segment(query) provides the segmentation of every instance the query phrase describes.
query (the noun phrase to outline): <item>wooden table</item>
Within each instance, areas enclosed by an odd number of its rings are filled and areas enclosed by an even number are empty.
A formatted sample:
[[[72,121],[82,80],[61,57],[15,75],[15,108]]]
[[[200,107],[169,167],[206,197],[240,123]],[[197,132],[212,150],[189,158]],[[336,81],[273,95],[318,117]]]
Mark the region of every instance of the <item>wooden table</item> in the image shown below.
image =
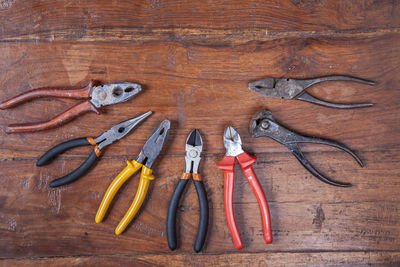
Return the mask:
[[[91,78],[102,82],[129,81],[145,84],[143,92],[132,101],[108,107],[103,115],[87,114],[60,128],[39,133],[6,135],[4,129],[8,123],[40,121],[51,117],[77,101],[60,99],[40,99],[0,113],[0,265],[28,265],[114,265],[235,266],[326,265],[337,266],[374,264],[379,265],[400,264],[400,110],[400,10],[398,1],[162,1],[158,0],[140,1],[38,1],[0,0],[0,99],[3,100],[30,89],[47,86],[83,87]],[[107,186],[125,165],[126,160],[135,158],[152,129],[165,117],[173,121],[168,144],[154,166],[155,180],[141,212],[122,236],[115,236],[114,229],[131,203],[138,184],[138,178],[133,178],[119,195],[105,221],[98,225],[93,220]],[[234,203],[235,214],[245,248],[240,252],[234,249],[225,218],[223,200],[223,173],[215,167],[225,152],[222,140],[223,129],[232,124],[241,134],[244,148],[258,157],[255,169],[270,204],[274,242],[267,246],[263,240],[258,204],[242,172],[237,168]],[[193,185],[189,186],[179,210],[179,249],[171,253],[167,246],[165,225],[168,202],[177,181],[183,170],[186,136],[194,128],[200,129],[205,143],[201,169],[210,202],[209,233],[202,253],[194,254],[192,248],[198,223],[198,201]],[[346,144],[358,153],[366,165],[363,169],[346,153],[324,145],[303,145],[306,157],[325,174],[340,181],[354,184],[352,188],[343,189],[324,184],[308,173],[284,147],[269,139],[253,139],[248,132],[249,119],[264,107],[270,109],[277,120],[289,128],[304,134],[332,139]],[[89,153],[89,148],[75,149],[59,157],[50,165],[40,168],[35,166],[36,159],[53,145],[71,138],[98,135],[116,123],[149,110],[155,114],[129,136],[107,148],[102,159],[85,177],[70,185],[54,189],[48,188],[49,181],[76,168]],[[345,82],[330,82],[311,88],[310,93],[333,102],[352,103],[373,102],[375,107],[349,110],[336,110],[303,102],[268,99],[247,90],[247,83],[267,76],[306,78],[330,74],[345,74],[377,81],[376,87]]]

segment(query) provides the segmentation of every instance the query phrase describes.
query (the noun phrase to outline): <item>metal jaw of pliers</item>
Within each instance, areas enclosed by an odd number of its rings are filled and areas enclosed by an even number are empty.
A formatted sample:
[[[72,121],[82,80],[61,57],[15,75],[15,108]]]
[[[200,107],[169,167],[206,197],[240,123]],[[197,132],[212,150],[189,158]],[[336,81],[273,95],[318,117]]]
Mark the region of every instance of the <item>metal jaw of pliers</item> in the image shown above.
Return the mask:
[[[159,126],[155,128],[144,146],[136,160],[127,161],[127,165],[124,169],[113,181],[108,188],[104,196],[96,215],[95,222],[99,223],[103,220],[108,208],[114,197],[120,188],[135,172],[142,168],[140,178],[138,189],[135,196],[132,204],[123,218],[115,230],[115,234],[119,235],[123,232],[138,212],[145,198],[151,180],[156,179],[152,174],[152,170],[151,168],[154,162],[164,145],[167,139],[170,127],[170,120],[164,120]]]
[[[226,153],[222,161],[216,166],[220,169],[224,171],[224,199],[225,211],[228,224],[233,240],[234,245],[237,250],[239,250],[243,248],[242,242],[237,228],[233,212],[233,198],[234,180],[235,158],[238,160],[240,166],[253,190],[259,204],[262,220],[264,240],[267,244],[272,243],[272,236],[270,216],[269,207],[262,188],[257,178],[252,166],[256,161],[256,157],[252,157],[243,151],[241,139],[237,131],[232,127],[230,126],[225,129],[224,136],[224,145],[226,149]]]
[[[189,135],[186,142],[185,170],[176,186],[171,198],[169,205],[167,217],[167,236],[169,248],[172,250],[176,249],[177,245],[176,230],[176,215],[178,206],[184,190],[191,176],[192,176],[198,197],[200,209],[200,217],[196,239],[194,247],[195,252],[199,252],[203,247],[207,233],[209,212],[207,196],[205,190],[200,174],[198,173],[198,169],[201,157],[200,157],[202,150],[202,139],[199,131],[195,129]]]
[[[78,89],[44,88],[35,89],[21,94],[0,103],[0,109],[7,109],[37,98],[60,98],[81,99],[85,99],[87,100],[76,105],[47,121],[34,123],[16,124],[10,124],[6,129],[6,133],[12,133],[35,132],[57,127],[87,112],[95,112],[97,115],[101,113],[101,107],[127,101],[142,90],[141,84],[121,82],[103,85],[97,84],[96,85],[92,80],[86,87]]]
[[[362,166],[364,166],[360,158],[349,148],[337,142],[325,139],[303,136],[287,129],[275,121],[270,111],[266,110],[262,110],[253,117],[250,123],[249,130],[253,137],[269,137],[283,145],[295,156],[304,167],[320,180],[328,184],[341,187],[350,187],[352,184],[346,184],[333,181],[319,173],[304,156],[298,145],[300,143],[307,143],[324,144],[338,148],[348,153]]]
[[[50,162],[56,156],[66,151],[75,147],[91,145],[95,146],[93,150],[85,162],[84,162],[76,169],[70,173],[60,178],[54,180],[50,183],[50,187],[56,187],[68,184],[76,180],[85,174],[90,168],[100,157],[102,149],[125,136],[143,121],[153,113],[150,111],[130,119],[122,122],[114,126],[109,130],[105,132],[97,138],[87,137],[70,140],[62,143],[52,148],[39,158],[36,164],[38,166],[42,166]]]
[[[339,104],[327,102],[316,98],[306,92],[305,90],[314,84],[326,81],[351,81],[370,85],[374,85],[375,82],[348,76],[334,75],[332,76],[328,76],[310,79],[303,79],[269,78],[249,83],[249,89],[264,96],[271,98],[290,99],[296,99],[332,108],[345,109],[369,107],[374,105],[369,103],[361,104]]]

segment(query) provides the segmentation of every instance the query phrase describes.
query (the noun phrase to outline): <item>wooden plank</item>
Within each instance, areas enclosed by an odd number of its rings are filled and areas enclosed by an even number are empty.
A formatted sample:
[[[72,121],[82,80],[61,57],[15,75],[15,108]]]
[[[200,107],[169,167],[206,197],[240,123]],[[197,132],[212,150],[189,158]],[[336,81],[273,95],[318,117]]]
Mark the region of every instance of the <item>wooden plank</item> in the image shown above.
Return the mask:
[[[211,254],[191,254],[187,255],[179,254],[117,255],[87,257],[57,258],[29,259],[12,259],[0,261],[0,264],[7,266],[26,266],[30,265],[41,266],[100,266],[125,266],[129,265],[142,266],[187,266],[191,265],[202,266],[210,266],[211,264],[217,266],[311,266],[320,266],[324,265],[345,267],[348,266],[362,266],[366,265],[373,266],[392,266],[400,264],[400,252],[395,252],[325,252],[321,253],[253,253]]]
[[[400,116],[398,112],[400,92],[397,86],[400,78],[398,60],[400,35],[390,34],[372,38],[315,38],[292,38],[260,43],[255,43],[234,47],[226,46],[218,47],[191,45],[187,47],[179,43],[123,44],[57,44],[9,43],[0,45],[1,50],[0,61],[5,71],[0,73],[1,99],[6,99],[29,89],[46,86],[84,86],[91,78],[105,82],[126,81],[137,81],[147,86],[141,94],[129,102],[107,107],[104,115],[87,114],[61,128],[40,133],[7,135],[2,131],[0,135],[0,158],[36,158],[46,151],[50,146],[74,137],[98,135],[116,123],[135,115],[151,110],[155,111],[154,115],[129,136],[108,148],[105,155],[127,155],[131,151],[138,151],[155,125],[165,118],[172,120],[169,148],[163,153],[183,155],[182,143],[191,129],[199,128],[205,140],[205,150],[207,154],[224,153],[222,134],[225,126],[232,124],[240,131],[246,149],[255,152],[285,152],[285,148],[271,140],[251,138],[247,132],[249,119],[262,108],[270,109],[278,121],[292,129],[308,135],[329,138],[346,144],[357,151],[373,151],[398,150],[399,146]],[[376,104],[373,108],[338,110],[326,108],[299,101],[288,101],[265,98],[247,90],[247,82],[268,76],[281,77],[311,77],[330,74],[346,74],[371,79],[379,82],[375,87],[343,82],[330,82],[316,86],[310,92],[326,100],[348,103],[372,102]],[[3,129],[9,123],[36,121],[46,119],[65,109],[77,101],[43,99],[30,102],[12,109],[1,111],[0,124]],[[334,151],[326,146],[306,146],[305,151]],[[87,151],[77,150],[70,155],[82,156]]]
[[[94,217],[105,190],[112,180],[125,165],[123,157],[106,158],[80,180],[68,186],[52,189],[47,186],[52,179],[78,165],[81,159],[57,160],[47,168],[35,168],[33,160],[0,161],[1,174],[0,179],[1,212],[0,229],[0,258],[123,254],[168,252],[165,229],[165,223],[168,203],[174,187],[184,167],[184,157],[166,156],[155,164],[154,172],[157,178],[152,184],[149,196],[142,211],[123,235],[115,236],[114,229],[130,205],[137,187],[138,178],[132,179],[118,196],[104,223],[95,224]],[[267,246],[263,241],[257,202],[241,171],[237,170],[235,188],[234,208],[237,222],[245,247],[245,252],[348,251],[398,250],[400,246],[400,233],[398,225],[400,204],[398,175],[400,171],[398,165],[399,153],[372,152],[378,160],[371,162],[367,169],[354,168],[355,162],[346,161],[340,153],[327,152],[327,157],[315,157],[316,162],[329,167],[330,175],[340,180],[353,183],[354,187],[346,189],[326,185],[310,175],[293,159],[288,158],[286,153],[260,154],[255,169],[269,201],[271,211],[274,243]],[[201,166],[201,171],[210,201],[210,227],[204,253],[223,253],[235,250],[227,227],[223,205],[223,173],[214,166],[222,157],[205,156]],[[179,211],[179,253],[191,253],[198,223],[198,207],[197,198],[193,185],[189,184]]]
[[[0,5],[0,23],[7,26],[0,29],[0,39],[4,41],[11,41],[32,40],[50,42],[60,40],[99,41],[135,41],[170,40],[195,40],[203,42],[227,41],[242,42],[243,35],[251,38],[260,39],[281,36],[293,35],[297,36],[334,35],[341,33],[363,33],[378,32],[393,29],[397,31],[400,25],[399,3],[395,1],[320,1],[316,2],[298,1],[206,1],[184,1],[180,0],[170,1],[117,1],[86,1],[83,6],[80,1],[57,0],[52,2],[3,0]]]

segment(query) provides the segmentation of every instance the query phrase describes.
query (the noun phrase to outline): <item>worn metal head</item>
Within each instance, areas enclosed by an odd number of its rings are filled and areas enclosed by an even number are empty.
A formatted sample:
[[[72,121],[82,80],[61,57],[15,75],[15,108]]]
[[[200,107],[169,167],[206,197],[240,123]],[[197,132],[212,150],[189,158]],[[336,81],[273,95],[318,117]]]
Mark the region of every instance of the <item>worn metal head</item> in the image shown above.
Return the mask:
[[[258,137],[265,136],[271,137],[271,133],[278,131],[279,129],[278,125],[275,122],[270,111],[268,110],[262,110],[259,112],[251,119],[249,129],[250,134],[254,137]]]
[[[249,83],[249,89],[257,93],[270,98],[291,99],[295,98],[299,94],[305,89],[303,85],[298,81],[300,80],[290,79],[265,78],[265,79]]]
[[[143,164],[148,168],[150,168],[159,154],[165,143],[167,139],[169,133],[170,127],[170,120],[164,120],[160,125],[155,128],[150,136],[146,142],[136,161],[137,161]]]
[[[99,108],[105,106],[118,103],[127,101],[135,95],[139,93],[142,89],[141,85],[136,83],[118,82],[119,83],[114,83],[96,86],[93,87],[90,93],[91,100],[90,101],[93,105]]]
[[[114,126],[109,130],[103,133],[103,134],[93,140],[97,143],[98,145],[99,143],[98,147],[100,150],[106,146],[124,137],[130,132],[144,120],[152,114],[152,111],[148,111],[148,112],[122,122]]]
[[[232,126],[227,126],[224,132],[224,145],[226,149],[226,156],[236,156],[244,152],[242,148],[242,144],[240,136],[238,133]]]
[[[185,168],[185,173],[198,173],[198,168],[201,157],[202,147],[203,142],[200,133],[197,129],[194,129],[189,135],[186,141],[186,145]]]

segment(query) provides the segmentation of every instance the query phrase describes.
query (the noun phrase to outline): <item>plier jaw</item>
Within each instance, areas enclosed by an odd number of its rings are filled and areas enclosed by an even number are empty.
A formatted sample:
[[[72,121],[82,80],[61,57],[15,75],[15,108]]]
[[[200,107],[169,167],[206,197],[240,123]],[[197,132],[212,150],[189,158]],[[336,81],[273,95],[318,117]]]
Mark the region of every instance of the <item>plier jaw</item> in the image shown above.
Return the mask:
[[[91,99],[90,101],[95,107],[100,108],[100,107],[127,101],[140,92],[142,89],[141,85],[136,83],[118,82],[119,83],[114,83],[102,85],[95,86],[91,89],[90,94]]]
[[[201,136],[198,130],[194,129],[189,135],[186,142],[185,171],[185,173],[198,173],[198,169],[199,165],[201,159],[202,145],[203,144]]]
[[[225,156],[231,156],[235,157],[244,152],[242,148],[242,144],[240,136],[236,130],[233,127],[229,126],[225,128],[224,135],[224,145],[226,149],[226,153]]]

